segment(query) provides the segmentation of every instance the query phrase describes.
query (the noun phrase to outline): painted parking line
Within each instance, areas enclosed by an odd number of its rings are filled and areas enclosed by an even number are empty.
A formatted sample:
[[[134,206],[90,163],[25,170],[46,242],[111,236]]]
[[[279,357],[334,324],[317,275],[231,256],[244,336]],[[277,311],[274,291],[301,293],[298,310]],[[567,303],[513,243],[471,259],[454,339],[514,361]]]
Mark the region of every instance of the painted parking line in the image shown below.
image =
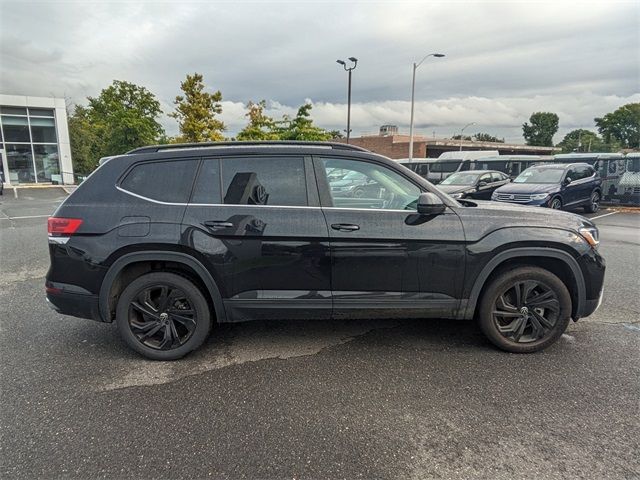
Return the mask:
[[[619,213],[619,212],[615,211],[617,212],[613,212],[609,213],[594,217],[591,217],[590,220],[594,220],[605,217]]]
[[[0,218],[0,220],[18,220],[25,219],[40,218],[44,218],[49,217],[52,215],[48,214],[46,215],[42,215],[22,216],[10,217],[4,218]]]

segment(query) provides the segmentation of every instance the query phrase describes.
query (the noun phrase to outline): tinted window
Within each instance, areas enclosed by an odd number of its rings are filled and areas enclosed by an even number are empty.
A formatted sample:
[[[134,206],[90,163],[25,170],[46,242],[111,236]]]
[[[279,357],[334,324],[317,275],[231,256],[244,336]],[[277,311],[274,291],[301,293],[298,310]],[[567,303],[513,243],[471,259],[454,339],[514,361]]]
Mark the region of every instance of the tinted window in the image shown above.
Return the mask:
[[[120,184],[121,188],[136,194],[158,201],[177,203],[187,203],[190,193],[199,160],[177,160],[173,161],[141,163],[135,166]]]
[[[221,187],[219,171],[219,159],[205,159],[202,163],[194,188],[191,200],[191,203],[214,204],[221,204]]]
[[[418,187],[391,169],[372,163],[354,160],[330,159],[322,159],[325,173],[337,168],[347,173],[340,179],[328,179],[333,206],[343,208],[360,208],[404,210],[415,210],[418,198],[421,192]]]
[[[304,206],[308,205],[305,178],[303,157],[251,157],[249,158],[228,158],[222,160],[222,174],[225,204],[262,205],[293,206]]]

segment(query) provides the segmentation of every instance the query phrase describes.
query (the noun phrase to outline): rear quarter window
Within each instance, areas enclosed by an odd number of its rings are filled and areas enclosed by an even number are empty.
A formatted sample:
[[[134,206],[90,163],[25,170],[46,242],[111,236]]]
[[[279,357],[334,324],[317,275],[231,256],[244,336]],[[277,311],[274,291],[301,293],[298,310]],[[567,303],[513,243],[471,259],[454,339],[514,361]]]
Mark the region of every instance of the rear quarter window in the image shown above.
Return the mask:
[[[187,203],[190,195],[199,160],[177,160],[141,163],[134,166],[126,175],[119,185],[124,190],[152,200],[171,203]]]

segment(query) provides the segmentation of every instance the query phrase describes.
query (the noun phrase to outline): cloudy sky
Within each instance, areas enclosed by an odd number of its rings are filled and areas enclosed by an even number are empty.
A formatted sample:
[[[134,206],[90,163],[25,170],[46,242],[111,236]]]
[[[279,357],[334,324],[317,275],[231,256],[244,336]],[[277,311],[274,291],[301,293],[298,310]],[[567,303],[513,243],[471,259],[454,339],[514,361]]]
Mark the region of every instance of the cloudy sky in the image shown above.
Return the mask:
[[[594,128],[592,119],[629,102],[640,102],[640,1],[568,2],[470,2],[329,2],[155,1],[13,2],[0,0],[0,93],[64,97],[74,103],[84,103],[86,96],[95,96],[115,78],[145,86],[157,95],[167,113],[186,73],[203,72],[207,86],[223,91],[223,115],[231,135],[244,125],[244,105],[249,100],[267,99],[271,114],[293,113],[302,102],[312,101],[314,121],[328,129],[345,129],[347,75],[334,60],[354,56],[360,60],[353,76],[352,134],[375,133],[381,124],[397,124],[401,131],[408,131],[412,62],[433,51],[447,54],[445,59],[428,58],[416,73],[416,133],[440,136],[455,134],[465,123],[476,122],[467,132],[483,131],[521,143],[521,125],[534,110],[555,111],[560,117],[560,131],[554,140],[573,128]],[[165,116],[162,121],[169,134],[177,133],[175,121]]]

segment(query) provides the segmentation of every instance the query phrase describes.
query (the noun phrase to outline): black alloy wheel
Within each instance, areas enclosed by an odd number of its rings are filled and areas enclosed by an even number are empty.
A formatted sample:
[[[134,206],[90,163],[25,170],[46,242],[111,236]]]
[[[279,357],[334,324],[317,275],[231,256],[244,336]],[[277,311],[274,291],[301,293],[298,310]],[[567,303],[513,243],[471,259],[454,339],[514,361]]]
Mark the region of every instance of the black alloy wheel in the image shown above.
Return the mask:
[[[509,340],[519,343],[528,343],[543,339],[554,327],[558,319],[560,308],[558,298],[553,290],[539,281],[529,280],[516,282],[510,286],[496,299],[492,314],[494,323],[502,336]]]
[[[550,208],[553,209],[561,209],[562,207],[562,202],[559,197],[558,199],[557,197],[553,199],[550,205]]]
[[[536,266],[523,266],[515,266],[496,275],[485,288],[478,310],[478,320],[481,330],[494,345],[503,350],[515,353],[530,353],[540,351],[557,341],[565,331],[570,321],[572,309],[572,299],[568,289],[561,279],[551,272]]]
[[[176,273],[159,271],[145,274],[131,282],[120,295],[116,309],[116,323],[120,334],[128,346],[148,358],[156,360],[174,360],[182,357],[202,344],[209,333],[212,321],[208,302],[203,293],[190,279]]]
[[[181,289],[167,285],[156,285],[142,288],[129,305],[129,315],[128,322],[132,332],[141,343],[150,348],[162,350],[169,350],[183,345],[192,335],[195,330],[198,321],[197,314],[192,307],[188,297]]]

